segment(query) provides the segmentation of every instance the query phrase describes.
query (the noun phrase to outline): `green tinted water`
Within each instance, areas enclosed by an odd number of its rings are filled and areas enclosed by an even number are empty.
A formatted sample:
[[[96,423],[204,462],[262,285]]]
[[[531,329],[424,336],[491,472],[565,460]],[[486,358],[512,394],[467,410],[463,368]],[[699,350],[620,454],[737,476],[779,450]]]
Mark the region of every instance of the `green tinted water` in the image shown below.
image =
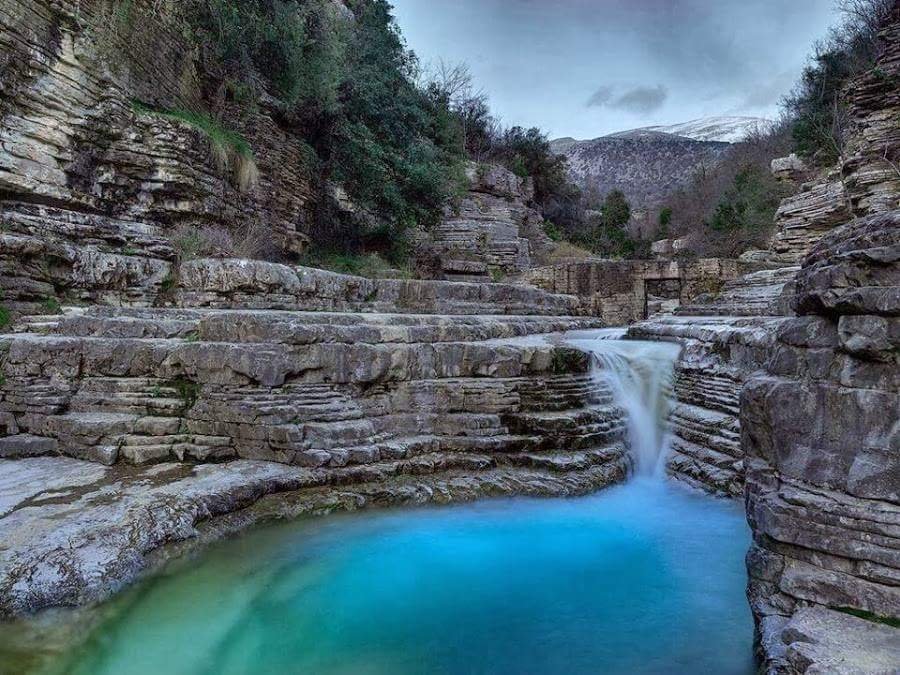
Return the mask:
[[[740,505],[699,495],[659,480],[638,479],[589,497],[560,500],[511,499],[459,506],[348,515],[268,527],[224,543],[169,574],[154,578],[114,600],[109,618],[94,629],[88,641],[56,663],[54,671],[86,675],[141,675],[306,673],[324,675],[597,673],[660,674],[684,673],[751,674],[752,623],[744,595],[744,557],[749,536]]]

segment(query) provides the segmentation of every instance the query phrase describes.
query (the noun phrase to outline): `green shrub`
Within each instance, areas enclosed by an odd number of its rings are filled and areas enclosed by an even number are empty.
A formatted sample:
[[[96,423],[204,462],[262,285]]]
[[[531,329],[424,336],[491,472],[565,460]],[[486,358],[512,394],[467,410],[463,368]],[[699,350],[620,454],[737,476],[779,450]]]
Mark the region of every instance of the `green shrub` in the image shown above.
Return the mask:
[[[12,321],[11,314],[7,308],[0,306],[0,330],[4,329],[10,325]]]
[[[631,208],[624,194],[621,190],[613,190],[607,194],[601,209],[603,224],[610,228],[621,228],[627,225],[631,217]]]
[[[658,214],[658,222],[657,237],[661,239],[669,238],[669,227],[672,221],[673,213],[673,209],[670,207],[663,207]]]
[[[179,398],[182,402],[183,410],[186,411],[192,408],[198,399],[202,389],[202,385],[186,378],[181,377],[170,381],[168,385],[175,389]]]
[[[313,250],[300,257],[299,264],[345,274],[370,278],[382,278],[388,276],[397,277],[399,271],[380,255],[375,253],[363,254],[355,254],[331,253]],[[399,276],[408,276],[408,271],[400,269]]]
[[[158,109],[136,100],[131,102],[133,110],[139,114],[148,114],[185,123],[203,133],[214,144],[219,147],[233,152],[241,157],[252,158],[253,154],[250,144],[244,136],[226,128],[219,122],[207,114],[180,109]]]
[[[755,165],[748,165],[735,176],[732,186],[726,192],[717,206],[710,222],[712,229],[722,232],[738,230],[753,231],[761,231],[770,228],[783,194],[771,173]]]
[[[61,311],[61,306],[59,301],[56,297],[48,296],[42,301],[41,306],[44,311],[48,314],[59,314]]]
[[[553,241],[557,242],[563,240],[564,236],[561,230],[552,222],[546,219],[543,224],[543,229],[546,235]]]

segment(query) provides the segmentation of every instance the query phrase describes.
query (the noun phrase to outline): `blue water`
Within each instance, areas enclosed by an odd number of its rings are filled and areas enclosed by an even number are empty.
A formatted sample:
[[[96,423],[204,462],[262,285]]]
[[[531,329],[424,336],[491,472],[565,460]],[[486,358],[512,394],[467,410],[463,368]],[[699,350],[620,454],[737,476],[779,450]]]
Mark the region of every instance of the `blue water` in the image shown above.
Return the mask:
[[[64,671],[78,674],[217,675],[287,673],[326,675],[599,673],[648,674],[707,673],[721,675],[752,673],[752,624],[744,595],[745,575],[743,559],[750,538],[740,505],[703,496],[658,480],[640,479],[589,497],[551,500],[513,499],[459,506],[384,511],[281,524],[223,543],[171,573],[153,578],[116,600],[113,614],[65,664]]]

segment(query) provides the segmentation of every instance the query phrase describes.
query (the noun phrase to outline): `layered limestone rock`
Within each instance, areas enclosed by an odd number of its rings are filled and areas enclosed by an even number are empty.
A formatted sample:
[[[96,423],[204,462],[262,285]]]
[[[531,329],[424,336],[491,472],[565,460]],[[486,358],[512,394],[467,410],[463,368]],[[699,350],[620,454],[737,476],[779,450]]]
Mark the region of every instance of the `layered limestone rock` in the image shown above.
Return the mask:
[[[267,230],[282,247],[298,250],[305,240],[310,181],[303,175],[304,145],[277,123],[274,108],[241,113],[225,100],[213,116],[196,97],[202,90],[196,55],[183,39],[155,16],[159,4],[128,3],[129,21],[102,2],[4,0],[0,5],[0,51],[4,74],[0,86],[0,223],[7,239],[0,265],[7,267],[9,258],[23,254],[50,269],[36,270],[34,285],[16,293],[24,302],[49,293],[57,264],[88,270],[92,262],[71,249],[70,242],[89,237],[88,253],[119,274],[134,274],[135,266],[144,266],[148,277],[156,277],[171,252],[159,247],[160,234],[179,226],[223,226],[254,221]],[[252,149],[254,158],[213,140],[187,116],[168,111],[186,111],[211,118],[224,129],[244,135]],[[35,228],[53,233],[35,242]]]
[[[842,173],[845,177],[848,200],[854,215],[881,213],[900,208],[900,89],[897,85],[900,74],[900,7],[895,6],[891,20],[880,35],[879,54],[874,67],[865,71],[853,81],[846,94],[849,111],[848,140],[842,160]]]
[[[740,390],[750,374],[762,366],[774,341],[775,330],[786,318],[667,316],[631,326],[628,337],[651,340],[673,340],[685,345],[675,366],[674,397],[670,419],[671,439],[667,470],[673,477],[706,490],[736,498],[743,493],[743,454],[740,442]]]
[[[0,287],[3,291],[3,306],[15,314],[40,314],[69,303],[133,307],[174,306],[224,308],[284,309],[304,311],[343,311],[501,315],[512,314],[589,315],[591,308],[576,297],[550,293],[524,285],[367,278],[258,260],[206,258],[177,263],[166,240],[145,229],[133,227],[125,239],[122,230],[88,230],[83,227],[59,234],[49,227],[42,232],[35,219],[26,235],[16,231],[0,234]],[[109,252],[112,245],[121,252]],[[162,257],[147,257],[153,252]]]
[[[780,672],[823,672],[845,648],[844,642],[832,640],[827,646],[828,658],[816,656],[814,647],[796,646],[796,622],[788,619],[806,605],[853,613],[871,619],[871,637],[891,630],[892,658],[896,660],[900,631],[881,620],[900,618],[900,402],[900,210],[847,224],[831,233],[816,246],[798,274],[794,304],[799,316],[780,324],[776,342],[766,362],[767,373],[754,378],[743,389],[741,409],[742,447],[746,457],[747,505],[754,541],[748,560],[751,605],[758,620],[764,654],[771,669]],[[868,657],[872,664],[885,657],[885,643]],[[857,665],[859,672],[886,672]],[[808,659],[816,665],[798,667]]]
[[[760,270],[743,275],[733,280],[725,281],[720,290],[698,296],[692,303],[678,307],[674,313],[689,316],[779,316],[791,313],[784,295],[785,288],[793,279],[799,267],[794,266]]]
[[[769,265],[797,266],[811,248],[827,231],[847,221],[850,216],[850,211],[844,184],[839,175],[833,172],[803,185],[799,193],[782,201],[775,215],[776,233],[764,259]]]
[[[372,279],[328,272],[319,269],[237,259],[199,259],[182,264],[162,300],[186,307],[281,309],[308,311],[341,311],[505,315],[582,315],[590,312],[577,297],[551,293],[523,285],[392,279]]]
[[[530,268],[533,260],[546,252],[553,244],[543,231],[543,218],[533,204],[533,186],[530,179],[522,179],[499,165],[473,163],[467,167],[468,191],[458,200],[447,207],[445,217],[439,225],[421,236],[417,244],[416,263],[418,271],[427,278],[470,281],[489,281],[492,276],[514,275]]]
[[[536,377],[547,398],[571,392],[573,402],[592,394],[584,362],[574,364],[581,379],[569,377],[568,353],[545,346],[504,344],[505,337],[594,326],[596,321],[541,319],[503,320],[411,316],[179,310],[89,312],[59,321],[52,334],[18,333],[4,339],[2,412],[7,433],[2,445],[4,455],[35,454],[36,448],[109,464],[121,461],[138,464],[172,459],[206,461],[235,458],[262,459],[314,467],[362,464],[432,448],[437,437],[456,448],[521,449],[545,442],[574,448],[590,426],[600,432],[611,418],[586,413],[576,421],[561,419],[552,439],[540,439],[541,423],[555,421],[519,416],[532,403],[540,409],[543,393],[534,389]],[[48,445],[37,444],[36,437],[56,440]]]
[[[0,614],[16,614],[61,604],[77,604],[102,598],[155,563],[161,547],[178,541],[201,542],[205,531],[216,537],[260,518],[391,503],[458,500],[498,494],[577,494],[623,480],[628,467],[624,413],[613,404],[610,391],[590,377],[587,354],[547,341],[546,334],[601,326],[599,318],[559,316],[579,301],[519,286],[364,279],[275,264],[227,259],[190,261],[179,266],[174,287],[166,289],[171,307],[69,307],[59,314],[24,318],[0,342],[0,459],[7,484],[0,524]]]

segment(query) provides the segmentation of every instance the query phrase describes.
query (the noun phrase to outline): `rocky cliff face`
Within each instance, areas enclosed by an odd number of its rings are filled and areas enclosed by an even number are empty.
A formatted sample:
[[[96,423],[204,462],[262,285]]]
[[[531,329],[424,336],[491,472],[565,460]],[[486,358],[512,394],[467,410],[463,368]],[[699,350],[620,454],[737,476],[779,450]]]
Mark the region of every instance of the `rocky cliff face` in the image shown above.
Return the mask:
[[[900,522],[900,394],[900,294],[900,212],[894,211],[841,226],[825,237],[811,252],[797,278],[794,306],[799,315],[782,323],[765,365],[767,374],[752,378],[743,389],[741,405],[742,448],[746,457],[747,507],[755,541],[748,557],[750,602],[759,623],[763,652],[771,669],[806,673],[813,665],[836,664],[835,653],[864,672],[891,672],[900,662],[900,631],[879,621],[900,618],[900,544],[897,527]],[[849,635],[868,634],[872,641],[855,648]],[[848,612],[872,619],[864,624]],[[830,642],[830,657],[819,654]],[[825,668],[819,672],[852,672]],[[842,634],[840,641],[830,631]]]
[[[447,206],[445,218],[438,226],[420,235],[416,250],[416,265],[419,275],[424,278],[487,282],[493,276],[514,275],[527,270],[552,247],[552,243],[543,231],[543,218],[534,205],[533,187],[530,180],[520,178],[501,166],[486,164],[471,164],[467,169],[469,188],[461,198]]]
[[[130,20],[142,28],[134,31],[106,11],[107,2],[4,0],[0,8],[0,44],[4,66],[0,89],[0,219],[4,243],[0,256],[6,300],[26,307],[74,292],[79,300],[95,300],[105,294],[119,293],[120,303],[143,304],[145,287],[159,286],[174,255],[165,239],[179,225],[228,227],[252,222],[265,230],[286,249],[303,247],[310,190],[303,172],[303,145],[281,127],[274,112],[264,108],[244,114],[222,99],[217,125],[246,137],[253,158],[215,140],[199,126],[159,111],[202,111],[200,77],[192,52],[177,35],[164,29],[151,16],[137,15]],[[16,259],[28,262],[17,266],[20,276],[10,277]]]

